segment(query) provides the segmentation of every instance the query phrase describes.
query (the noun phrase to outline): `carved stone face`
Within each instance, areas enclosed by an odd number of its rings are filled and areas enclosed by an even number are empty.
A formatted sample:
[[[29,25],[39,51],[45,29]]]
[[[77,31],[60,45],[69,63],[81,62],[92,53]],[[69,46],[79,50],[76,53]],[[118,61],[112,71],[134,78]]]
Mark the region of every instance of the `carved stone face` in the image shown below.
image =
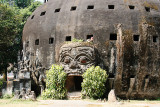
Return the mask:
[[[93,65],[95,65],[95,52],[93,47],[87,46],[82,46],[79,44],[67,44],[63,46],[62,46],[60,50],[60,55],[59,60],[60,64],[64,67],[65,72],[69,75],[82,75],[85,71],[85,70]]]

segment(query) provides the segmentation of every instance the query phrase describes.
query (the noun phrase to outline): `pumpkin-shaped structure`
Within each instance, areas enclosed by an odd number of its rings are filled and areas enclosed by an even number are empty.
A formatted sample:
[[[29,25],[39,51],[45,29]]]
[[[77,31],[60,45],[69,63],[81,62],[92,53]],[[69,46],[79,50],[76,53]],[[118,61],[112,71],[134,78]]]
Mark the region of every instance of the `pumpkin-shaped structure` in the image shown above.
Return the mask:
[[[131,98],[135,99],[152,98],[157,98],[160,94],[160,35],[160,1],[156,0],[50,0],[39,7],[38,7],[28,19],[25,25],[23,33],[23,55],[24,59],[29,59],[32,66],[32,77],[36,77],[38,82],[44,77],[40,75],[45,73],[44,68],[47,69],[53,64],[61,64],[69,75],[67,80],[70,84],[67,86],[70,88],[74,86],[80,82],[79,77],[84,72],[80,68],[87,69],[88,65],[99,65],[108,72],[109,76],[107,84],[107,89],[115,89],[116,95],[122,98]],[[73,39],[84,40],[80,43],[73,43]],[[39,76],[36,75],[35,71],[40,71]],[[67,42],[71,40],[71,44]],[[79,52],[83,54],[78,55]]]

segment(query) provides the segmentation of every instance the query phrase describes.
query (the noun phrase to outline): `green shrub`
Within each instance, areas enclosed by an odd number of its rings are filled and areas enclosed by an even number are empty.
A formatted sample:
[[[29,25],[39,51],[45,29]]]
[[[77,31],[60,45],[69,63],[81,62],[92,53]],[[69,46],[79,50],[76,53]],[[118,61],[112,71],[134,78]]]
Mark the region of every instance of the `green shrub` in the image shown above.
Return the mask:
[[[5,80],[1,79],[0,80],[0,89],[1,89],[3,85],[3,81]]]
[[[2,96],[4,97],[2,98],[7,99],[11,99],[13,96],[14,95],[6,94]]]
[[[96,98],[100,98],[104,95],[106,88],[105,90],[105,85],[108,75],[107,75],[105,70],[102,69],[98,66],[94,67],[93,65],[92,67],[88,68],[84,74],[82,75],[83,79],[82,86],[82,97],[85,98],[85,97],[94,98],[94,99]]]
[[[48,71],[47,70],[46,79],[46,88],[44,92],[43,91],[42,96],[45,100],[47,98],[58,99],[62,99],[66,98],[67,94],[67,92],[65,88],[65,83],[67,75],[64,71],[62,66],[56,65],[52,65],[51,69]]]
[[[82,41],[84,40],[80,39],[73,38],[71,42],[84,42]]]

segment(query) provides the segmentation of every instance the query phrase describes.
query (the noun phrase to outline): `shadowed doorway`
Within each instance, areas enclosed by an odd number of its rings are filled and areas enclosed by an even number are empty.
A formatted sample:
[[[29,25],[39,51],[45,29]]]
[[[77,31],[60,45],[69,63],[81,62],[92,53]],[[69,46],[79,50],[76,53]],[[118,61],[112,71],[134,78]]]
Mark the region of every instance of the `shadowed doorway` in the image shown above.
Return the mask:
[[[65,86],[69,93],[70,92],[77,91],[81,91],[82,89],[81,85],[82,81],[83,81],[82,76],[68,76],[66,80],[66,82]]]

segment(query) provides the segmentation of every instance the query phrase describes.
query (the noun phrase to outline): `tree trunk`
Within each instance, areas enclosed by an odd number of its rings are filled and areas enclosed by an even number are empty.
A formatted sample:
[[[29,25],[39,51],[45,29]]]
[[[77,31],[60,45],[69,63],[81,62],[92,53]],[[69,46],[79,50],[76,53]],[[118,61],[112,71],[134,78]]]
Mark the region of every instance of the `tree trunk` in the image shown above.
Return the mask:
[[[6,81],[7,81],[7,70],[3,71],[3,80]]]

